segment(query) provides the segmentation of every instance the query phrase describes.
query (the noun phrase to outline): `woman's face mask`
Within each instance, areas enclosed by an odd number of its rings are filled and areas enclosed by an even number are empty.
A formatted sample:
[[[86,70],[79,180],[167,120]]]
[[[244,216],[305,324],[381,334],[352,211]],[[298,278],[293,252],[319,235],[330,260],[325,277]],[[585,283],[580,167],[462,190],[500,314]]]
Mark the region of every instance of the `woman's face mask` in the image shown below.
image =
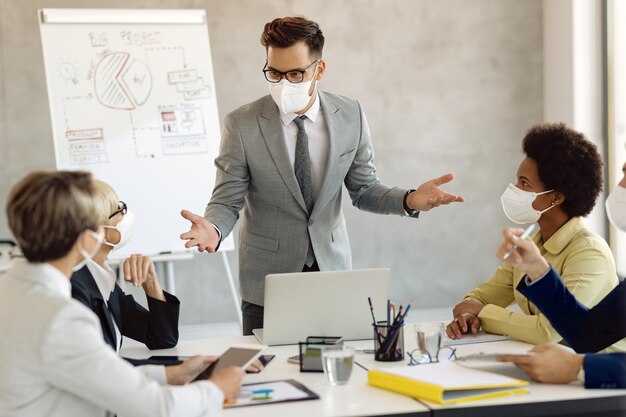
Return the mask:
[[[555,191],[551,190],[540,192],[531,192],[525,191],[517,187],[513,184],[510,184],[501,196],[501,202],[505,215],[513,222],[519,224],[528,224],[537,222],[543,213],[556,206],[553,204],[544,210],[536,210],[532,205],[537,196]]]
[[[120,240],[116,243],[111,243],[107,241],[104,241],[104,244],[111,246],[113,250],[117,250],[125,246],[132,236],[134,229],[134,215],[129,209],[120,222],[115,226],[104,226],[104,228],[112,229],[117,230],[120,236]]]
[[[613,225],[622,231],[626,231],[626,189],[618,184],[609,195],[605,203],[608,218]]]

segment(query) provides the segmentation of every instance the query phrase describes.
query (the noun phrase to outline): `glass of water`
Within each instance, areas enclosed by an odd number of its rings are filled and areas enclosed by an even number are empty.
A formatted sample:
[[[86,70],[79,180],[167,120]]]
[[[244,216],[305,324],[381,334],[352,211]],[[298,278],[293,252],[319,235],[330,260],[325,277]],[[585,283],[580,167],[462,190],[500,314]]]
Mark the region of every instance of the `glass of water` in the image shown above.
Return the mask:
[[[414,328],[416,336],[417,348],[415,353],[412,353],[412,360],[418,363],[429,363],[438,361],[438,356],[444,332],[444,324],[439,322],[433,323],[431,322],[415,323]]]
[[[354,355],[354,348],[347,346],[341,347],[327,347],[322,350],[322,360],[323,370],[327,378],[331,385],[342,385],[347,383],[350,377],[352,371]]]

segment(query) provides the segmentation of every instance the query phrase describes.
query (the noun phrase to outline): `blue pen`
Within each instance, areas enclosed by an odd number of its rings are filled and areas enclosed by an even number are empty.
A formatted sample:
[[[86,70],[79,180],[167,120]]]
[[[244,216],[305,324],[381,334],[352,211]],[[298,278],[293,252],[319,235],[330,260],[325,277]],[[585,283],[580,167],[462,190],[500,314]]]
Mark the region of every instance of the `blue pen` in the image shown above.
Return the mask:
[[[404,318],[405,318],[409,310],[410,310],[411,304],[408,304],[406,310],[405,309],[404,313],[401,318],[401,321],[404,322]]]

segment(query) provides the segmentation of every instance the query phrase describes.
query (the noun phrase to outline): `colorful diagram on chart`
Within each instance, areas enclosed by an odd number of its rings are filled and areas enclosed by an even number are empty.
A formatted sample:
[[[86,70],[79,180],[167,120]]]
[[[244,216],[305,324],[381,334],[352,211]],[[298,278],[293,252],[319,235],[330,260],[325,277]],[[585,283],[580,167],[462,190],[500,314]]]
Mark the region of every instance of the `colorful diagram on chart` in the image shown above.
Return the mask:
[[[167,106],[161,106],[159,115],[160,125],[160,134],[163,140],[162,145],[163,154],[167,155],[193,153],[203,153],[207,151],[206,130],[202,109],[193,105],[185,104],[177,107]]]
[[[147,65],[141,61],[132,57],[128,52],[114,52],[104,55],[96,65],[95,69],[94,84],[95,94],[98,100],[103,106],[114,109],[127,110],[133,110],[145,103],[149,97],[152,89],[152,75]]]

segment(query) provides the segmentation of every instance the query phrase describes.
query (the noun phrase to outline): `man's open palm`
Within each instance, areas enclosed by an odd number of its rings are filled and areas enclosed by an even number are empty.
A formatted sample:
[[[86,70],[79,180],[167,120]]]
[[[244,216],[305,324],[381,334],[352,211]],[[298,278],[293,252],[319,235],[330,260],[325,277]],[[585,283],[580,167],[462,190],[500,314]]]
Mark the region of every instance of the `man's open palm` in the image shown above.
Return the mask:
[[[453,202],[464,202],[463,197],[447,193],[438,187],[449,182],[454,179],[454,175],[450,173],[428,181],[419,186],[415,191],[409,194],[406,201],[409,208],[421,211],[427,211],[439,206],[449,204]]]
[[[205,218],[195,214],[187,210],[182,210],[181,213],[182,217],[183,217],[191,222],[191,227],[189,231],[180,235],[181,240],[188,240],[185,244],[185,248],[197,247],[199,252],[215,252],[216,249],[219,243],[219,234],[213,225]]]

